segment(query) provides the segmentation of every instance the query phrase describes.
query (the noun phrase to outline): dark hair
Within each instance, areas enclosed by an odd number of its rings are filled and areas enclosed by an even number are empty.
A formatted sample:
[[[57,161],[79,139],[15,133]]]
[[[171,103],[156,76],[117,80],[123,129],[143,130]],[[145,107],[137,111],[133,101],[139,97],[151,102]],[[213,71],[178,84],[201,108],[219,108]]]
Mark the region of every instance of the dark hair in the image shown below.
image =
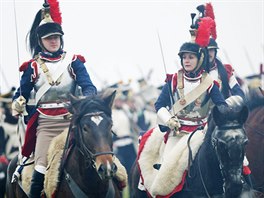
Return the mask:
[[[36,30],[41,21],[41,10],[39,10],[36,15],[30,30],[27,35],[26,39],[28,40],[29,49],[30,53],[34,56],[33,57],[37,54],[38,54],[38,52],[42,51],[41,47],[39,45],[38,41],[37,34]]]

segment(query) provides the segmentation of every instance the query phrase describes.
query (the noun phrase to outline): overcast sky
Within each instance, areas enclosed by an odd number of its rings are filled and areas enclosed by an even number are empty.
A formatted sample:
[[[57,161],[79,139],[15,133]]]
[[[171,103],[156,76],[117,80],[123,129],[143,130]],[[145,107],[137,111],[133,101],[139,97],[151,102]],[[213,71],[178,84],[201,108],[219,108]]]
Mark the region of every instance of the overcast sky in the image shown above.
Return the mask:
[[[239,77],[251,75],[259,72],[259,66],[264,59],[264,0],[233,1],[218,0],[206,1],[147,0],[92,0],[60,0],[63,23],[65,50],[84,55],[86,59],[86,67],[94,83],[99,89],[105,86],[121,80],[127,83],[130,78],[134,84],[137,79],[147,76],[149,72],[153,70],[149,83],[160,86],[164,81],[166,68],[167,73],[174,73],[179,67],[179,58],[177,54],[181,45],[190,39],[189,29],[191,22],[190,12],[196,12],[197,5],[211,2],[214,8],[217,28],[218,42],[220,49],[218,54],[224,63],[231,63]],[[0,53],[0,90],[2,94],[12,86],[19,86],[19,78],[18,65],[32,58],[25,45],[25,37],[31,26],[36,13],[42,6],[44,0],[1,0],[0,17],[0,42],[1,46]],[[161,38],[166,67],[164,68],[157,33],[158,31]],[[15,13],[17,22],[15,24]],[[16,27],[18,32],[16,36]]]

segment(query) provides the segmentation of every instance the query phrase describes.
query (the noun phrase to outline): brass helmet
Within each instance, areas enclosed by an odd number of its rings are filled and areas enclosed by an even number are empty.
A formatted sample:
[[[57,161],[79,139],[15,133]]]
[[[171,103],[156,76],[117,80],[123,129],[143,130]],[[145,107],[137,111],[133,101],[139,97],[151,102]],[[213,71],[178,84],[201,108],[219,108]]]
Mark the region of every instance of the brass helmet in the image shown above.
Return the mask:
[[[58,1],[56,0],[45,0],[45,2],[43,5],[42,9],[40,9],[37,13],[35,17],[29,33],[28,36],[29,42],[29,46],[30,50],[34,57],[39,52],[41,51],[43,47],[41,42],[41,38],[45,38],[52,35],[57,35],[61,36],[61,41],[62,46],[60,47],[63,47],[63,42],[62,37],[64,33],[61,26],[62,20]]]

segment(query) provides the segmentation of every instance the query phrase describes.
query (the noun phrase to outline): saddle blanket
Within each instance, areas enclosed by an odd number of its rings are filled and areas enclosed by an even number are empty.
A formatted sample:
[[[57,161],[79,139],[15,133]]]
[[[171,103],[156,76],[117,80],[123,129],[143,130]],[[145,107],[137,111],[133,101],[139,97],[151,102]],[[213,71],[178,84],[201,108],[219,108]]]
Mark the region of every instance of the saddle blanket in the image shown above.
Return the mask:
[[[172,149],[169,153],[163,156],[162,155],[165,145],[164,141],[164,137],[165,133],[163,133],[159,130],[159,126],[150,130],[142,137],[141,142],[139,146],[138,158],[137,160],[141,179],[145,188],[150,196],[154,197],[158,197],[162,198],[169,197],[175,193],[181,191],[184,183],[184,178],[187,172],[188,162],[188,157],[189,151],[187,143],[188,139],[191,134],[184,135]],[[197,130],[193,135],[190,141],[190,145],[192,152],[194,158],[203,142],[205,134],[203,130]],[[153,168],[153,164],[162,164],[159,170]]]

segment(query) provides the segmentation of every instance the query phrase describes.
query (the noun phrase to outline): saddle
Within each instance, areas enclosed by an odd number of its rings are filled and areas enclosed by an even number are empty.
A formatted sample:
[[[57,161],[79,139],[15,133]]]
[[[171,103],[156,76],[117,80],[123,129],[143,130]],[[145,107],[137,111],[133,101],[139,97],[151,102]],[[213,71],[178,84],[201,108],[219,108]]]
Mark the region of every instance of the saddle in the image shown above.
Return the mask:
[[[147,132],[142,138],[140,148],[139,146],[138,165],[139,169],[141,178],[144,186],[148,192],[152,197],[169,197],[173,194],[182,190],[184,182],[184,176],[186,175],[188,164],[188,156],[189,152],[187,143],[188,139],[191,134],[188,134],[182,137],[179,141],[173,148],[170,153],[163,156],[163,151],[165,146],[164,139],[164,133],[160,132],[159,127],[157,127]],[[203,130],[198,130],[192,137],[190,141],[190,145],[192,152],[193,156],[195,156],[199,149],[203,141],[205,135]],[[159,170],[155,169],[152,165],[161,163],[162,164]]]
[[[49,178],[49,180],[44,179],[44,185],[45,193],[47,197],[51,197],[51,196],[55,190],[56,190],[59,179],[59,169],[61,162],[62,155],[64,147],[66,140],[68,129],[65,129],[62,133],[53,139],[49,147],[47,159],[48,160],[48,164],[47,171],[45,175],[45,178]],[[24,166],[23,170],[21,174],[22,185],[24,192],[28,194],[30,189],[29,190],[30,186],[32,175],[34,168],[34,162],[33,164],[28,166]]]

